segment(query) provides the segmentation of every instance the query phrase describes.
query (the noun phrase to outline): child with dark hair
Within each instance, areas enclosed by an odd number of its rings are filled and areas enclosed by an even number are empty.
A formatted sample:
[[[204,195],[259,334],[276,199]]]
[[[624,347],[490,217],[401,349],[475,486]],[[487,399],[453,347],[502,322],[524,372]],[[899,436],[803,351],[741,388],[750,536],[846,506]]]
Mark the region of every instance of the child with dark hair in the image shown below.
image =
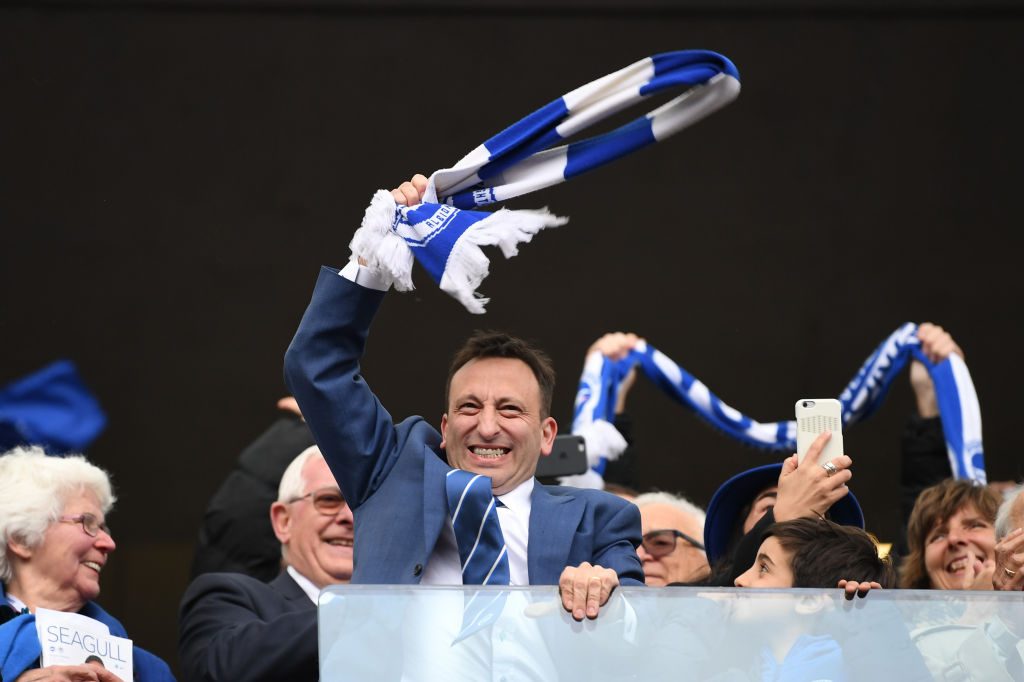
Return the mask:
[[[900,617],[888,618],[882,623],[875,621],[879,610],[866,620],[857,616],[861,611],[839,610],[832,596],[814,592],[796,595],[790,593],[774,594],[770,593],[735,599],[730,605],[729,617],[732,626],[749,632],[745,637],[763,647],[755,665],[765,679],[870,679],[878,672],[864,653],[882,642],[904,651],[902,672],[909,673],[904,679],[919,679],[925,669]],[[802,518],[769,525],[753,565],[734,581],[738,588],[844,588],[846,600],[894,584],[895,578],[890,562],[879,557],[876,544],[871,535],[857,527],[840,525],[827,520]]]
[[[810,519],[797,519],[774,524],[768,528],[754,564],[734,581],[737,587],[816,588],[845,587],[848,599],[858,592],[863,597],[871,587],[879,588],[892,586],[895,575],[889,562],[879,557],[876,544],[868,533],[856,527],[839,525],[828,520]]]

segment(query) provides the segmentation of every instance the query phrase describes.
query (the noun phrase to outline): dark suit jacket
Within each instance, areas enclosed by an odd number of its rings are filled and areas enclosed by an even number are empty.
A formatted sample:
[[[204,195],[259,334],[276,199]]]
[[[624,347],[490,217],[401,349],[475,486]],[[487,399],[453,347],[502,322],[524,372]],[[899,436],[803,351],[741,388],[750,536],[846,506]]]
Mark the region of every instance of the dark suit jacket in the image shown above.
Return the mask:
[[[355,583],[400,584],[417,583],[443,529],[448,513],[444,480],[448,467],[439,448],[440,434],[420,417],[412,417],[397,425],[363,380],[359,368],[369,326],[385,294],[349,282],[332,269],[322,268],[311,302],[285,358],[286,380],[355,516]],[[528,567],[530,584],[556,584],[564,567],[588,561],[616,570],[623,584],[643,584],[643,572],[634,548],[641,540],[639,511],[634,505],[600,491],[538,485],[534,488],[529,526]]]
[[[317,607],[286,572],[269,583],[264,583],[242,574],[210,573],[200,576],[189,586],[182,600],[179,622],[179,656],[184,682],[238,681],[263,682],[277,681],[286,682],[316,681],[318,677]]]

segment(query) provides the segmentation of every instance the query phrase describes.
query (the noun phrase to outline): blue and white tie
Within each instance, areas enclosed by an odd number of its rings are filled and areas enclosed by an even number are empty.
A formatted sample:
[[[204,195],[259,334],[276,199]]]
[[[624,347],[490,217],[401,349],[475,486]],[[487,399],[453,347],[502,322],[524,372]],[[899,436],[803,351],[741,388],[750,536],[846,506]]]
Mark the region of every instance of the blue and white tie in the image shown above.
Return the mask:
[[[492,585],[510,585],[510,574],[507,549],[499,523],[496,508],[497,501],[492,492],[492,483],[490,478],[455,468],[447,473],[446,487],[451,517],[460,556],[463,584]]]

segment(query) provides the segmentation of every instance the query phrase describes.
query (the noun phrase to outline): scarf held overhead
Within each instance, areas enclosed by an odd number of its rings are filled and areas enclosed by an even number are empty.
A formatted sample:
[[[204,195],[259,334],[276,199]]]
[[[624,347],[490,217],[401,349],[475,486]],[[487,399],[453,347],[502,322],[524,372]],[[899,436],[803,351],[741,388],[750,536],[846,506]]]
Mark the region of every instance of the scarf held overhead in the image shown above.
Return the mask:
[[[761,423],[753,420],[723,402],[700,381],[662,353],[642,341],[624,359],[613,361],[594,351],[587,357],[576,398],[572,433],[585,437],[590,464],[598,474],[602,473],[606,460],[616,458],[626,446],[611,426],[619,386],[631,369],[639,366],[645,375],[672,398],[690,409],[715,428],[748,445],[776,451],[794,452],[796,445],[796,421]],[[921,350],[915,323],[906,323],[897,329],[876,348],[839,396],[844,427],[868,418],[880,407],[892,382],[911,358],[924,363],[934,384],[951,468],[955,477],[985,483],[980,410],[974,386],[964,360],[954,353],[940,363],[931,363]]]
[[[354,256],[362,259],[400,291],[412,290],[412,262],[419,261],[440,288],[457,299],[472,313],[483,313],[488,300],[475,292],[487,274],[489,262],[480,247],[497,245],[507,259],[517,254],[518,243],[529,242],[539,230],[565,224],[568,219],[555,216],[545,209],[487,212],[470,209],[506,201],[565,181],[656,142],[662,141],[734,100],[740,90],[738,69],[725,57],[710,51],[690,50],[656,54],[580,87],[541,108],[480,145],[452,167],[436,171],[430,178],[422,203],[414,207],[397,206],[390,193],[382,189],[375,194],[350,245]],[[612,132],[568,144],[553,146],[650,96],[681,88],[686,91],[668,102]]]

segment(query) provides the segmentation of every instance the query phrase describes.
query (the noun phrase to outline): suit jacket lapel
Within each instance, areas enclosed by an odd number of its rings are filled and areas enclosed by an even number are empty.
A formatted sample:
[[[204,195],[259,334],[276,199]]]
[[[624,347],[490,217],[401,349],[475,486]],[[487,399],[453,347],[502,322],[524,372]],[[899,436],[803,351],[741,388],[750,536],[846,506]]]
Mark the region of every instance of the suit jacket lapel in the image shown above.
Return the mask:
[[[269,584],[288,601],[302,600],[303,604],[314,608],[316,607],[305,592],[286,571],[283,571]]]
[[[428,561],[443,528],[445,520],[448,516],[448,503],[445,482],[446,473],[452,469],[431,448],[424,445],[423,525],[426,557]]]
[[[531,508],[529,524],[528,555],[528,568],[530,585],[557,584],[559,576],[567,564],[575,534],[585,509],[585,503],[581,499],[567,495],[553,495],[539,482],[534,487],[531,497]]]

